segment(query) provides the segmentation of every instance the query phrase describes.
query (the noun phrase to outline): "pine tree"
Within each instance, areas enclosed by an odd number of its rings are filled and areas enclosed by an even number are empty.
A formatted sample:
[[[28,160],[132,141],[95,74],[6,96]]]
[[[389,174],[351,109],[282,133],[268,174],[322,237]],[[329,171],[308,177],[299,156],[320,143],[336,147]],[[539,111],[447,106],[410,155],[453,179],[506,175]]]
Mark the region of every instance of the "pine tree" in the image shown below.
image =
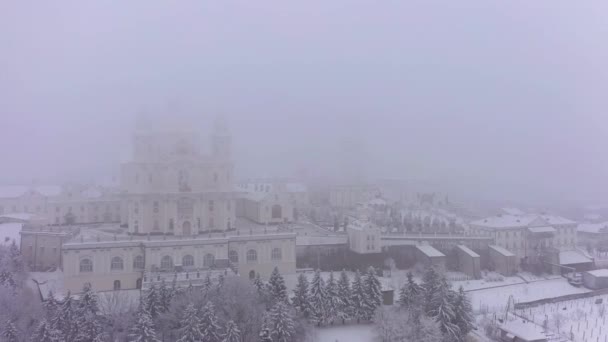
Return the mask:
[[[207,302],[207,304],[202,308],[200,316],[200,329],[203,336],[203,341],[208,342],[221,342],[221,336],[220,332],[221,328],[218,322],[218,319],[215,313],[215,308],[211,302]]]
[[[160,342],[156,335],[154,324],[145,304],[140,304],[140,306],[137,314],[136,321],[134,325],[130,330],[128,337],[128,342]]]
[[[267,285],[268,287],[268,293],[273,302],[280,301],[288,302],[287,291],[284,279],[279,272],[278,267],[275,267],[272,272]]]
[[[22,273],[25,269],[23,258],[18,246],[16,245],[16,241],[14,240],[13,239],[12,243],[9,248],[9,255],[11,262],[12,268],[12,272],[17,273]]]
[[[256,273],[256,275],[253,281],[253,283],[260,297],[263,297],[265,290],[263,281],[262,281],[259,273]]]
[[[222,342],[241,342],[241,333],[238,327],[234,321],[231,320],[227,322],[226,327],[226,331],[223,337]]]
[[[218,292],[220,292],[222,289],[224,285],[225,281],[225,276],[222,274],[221,273],[218,277],[218,282],[216,286]]]
[[[152,319],[156,319],[163,310],[161,303],[161,299],[156,285],[152,285],[146,294],[145,297],[146,310]]]
[[[200,321],[197,315],[197,311],[193,304],[189,304],[186,308],[182,319],[180,322],[181,327],[179,331],[180,337],[176,342],[198,342],[203,340],[203,336],[200,327]]]
[[[51,321],[51,329],[59,332],[62,341],[74,341],[77,332],[76,319],[76,306],[74,302],[73,298],[68,291],[67,297],[62,301],[55,315]]]
[[[311,320],[319,326],[320,326],[325,322],[327,315],[326,309],[327,297],[325,291],[325,287],[323,279],[321,277],[320,270],[316,270],[315,274],[311,283],[310,294]]]
[[[355,277],[352,283],[351,297],[352,309],[352,314],[355,319],[356,317],[358,324],[361,319],[367,319],[370,309],[368,306],[368,301],[366,297],[367,293],[362,280],[360,272],[357,270]]]
[[[278,301],[273,307],[270,312],[269,319],[266,326],[269,328],[271,337],[277,342],[288,342],[292,341],[295,334],[294,322],[287,304],[283,301]]]
[[[213,285],[213,282],[212,282],[210,273],[208,272],[205,277],[204,281],[203,282],[203,290],[207,292],[210,291]]]
[[[42,319],[35,331],[31,339],[32,342],[62,342],[66,340],[63,340],[60,332],[52,328],[51,324],[45,319]]]
[[[381,284],[379,280],[376,275],[375,269],[373,267],[369,267],[364,280],[364,286],[367,294],[366,297],[367,302],[368,310],[366,318],[369,320],[373,317],[376,309],[382,305],[382,299]]]
[[[420,295],[422,291],[421,287],[414,281],[412,272],[407,272],[407,281],[401,289],[399,302],[401,307],[405,308],[410,309]]]
[[[331,272],[328,280],[325,287],[326,289],[327,303],[326,308],[327,306],[326,312],[327,320],[332,324],[337,317],[338,319],[338,311],[341,306],[341,299],[338,293],[338,289],[334,277],[333,272]]]
[[[459,341],[461,334],[459,326],[454,323],[456,317],[452,299],[453,293],[444,277],[440,282],[431,301],[431,309],[428,314],[435,319],[445,339],[449,341]]]
[[[58,308],[58,303],[52,290],[51,292],[51,289],[48,293],[47,297],[48,298],[43,301],[42,305],[45,310],[46,316],[49,319],[54,316]]]
[[[78,303],[79,314],[90,314],[95,315],[99,312],[98,297],[96,293],[92,290],[91,285],[87,283],[84,287]]]
[[[433,266],[427,268],[423,276],[423,282],[422,287],[424,294],[424,300],[425,310],[427,313],[433,310],[431,302],[434,296],[440,285],[440,277]]]
[[[77,305],[75,321],[75,342],[85,342],[98,340],[102,340],[103,336],[103,328],[100,323],[98,315],[99,310],[97,294],[92,291],[90,284],[86,284],[84,288]]]
[[[294,290],[293,289],[294,294],[292,302],[293,302],[293,305],[297,312],[307,318],[310,314],[309,293],[309,283],[307,278],[304,273],[300,273],[298,277],[296,286]]]
[[[455,317],[453,323],[459,327],[460,331],[460,336],[459,341],[464,341],[467,334],[472,330],[473,330],[474,324],[473,325],[474,319],[472,313],[472,306],[468,297],[464,291],[461,285],[458,292],[454,294],[454,305],[453,303]]]
[[[18,342],[18,334],[17,329],[12,320],[8,320],[6,323],[4,328],[2,332],[3,340],[3,341],[8,342]]]
[[[270,334],[270,330],[268,328],[264,327],[263,327],[260,332],[259,337],[260,338],[259,341],[262,342],[273,342]]]
[[[337,312],[338,317],[341,319],[343,324],[344,324],[346,320],[352,318],[352,311],[351,298],[352,296],[350,286],[350,281],[346,273],[347,272],[343,270],[340,275],[337,285],[338,293],[338,297],[340,298],[339,305]]]
[[[164,280],[163,280],[158,290],[159,304],[162,313],[163,312],[167,312],[169,309],[173,295],[172,289],[167,286]]]

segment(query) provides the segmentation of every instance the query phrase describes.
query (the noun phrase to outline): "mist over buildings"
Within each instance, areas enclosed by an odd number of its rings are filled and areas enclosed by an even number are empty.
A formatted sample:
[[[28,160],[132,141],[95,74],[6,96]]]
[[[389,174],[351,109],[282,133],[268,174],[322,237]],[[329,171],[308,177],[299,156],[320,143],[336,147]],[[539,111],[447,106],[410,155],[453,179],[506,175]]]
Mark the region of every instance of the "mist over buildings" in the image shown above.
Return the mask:
[[[608,79],[606,64],[608,24],[604,18],[608,5],[601,0],[578,4],[562,1],[491,3],[476,0],[468,2],[416,2],[314,1],[305,3],[220,1],[167,2],[143,1],[89,3],[74,1],[39,3],[6,1],[0,4],[0,144],[2,152],[1,183],[93,181],[117,177],[120,161],[128,155],[136,116],[143,112],[170,117],[176,114],[190,116],[203,135],[210,131],[216,114],[227,117],[234,141],[237,177],[266,177],[271,176],[325,178],[335,180],[393,178],[426,181],[457,195],[480,198],[554,202],[565,201],[604,202],[608,157],[604,150],[608,124],[606,91]]]

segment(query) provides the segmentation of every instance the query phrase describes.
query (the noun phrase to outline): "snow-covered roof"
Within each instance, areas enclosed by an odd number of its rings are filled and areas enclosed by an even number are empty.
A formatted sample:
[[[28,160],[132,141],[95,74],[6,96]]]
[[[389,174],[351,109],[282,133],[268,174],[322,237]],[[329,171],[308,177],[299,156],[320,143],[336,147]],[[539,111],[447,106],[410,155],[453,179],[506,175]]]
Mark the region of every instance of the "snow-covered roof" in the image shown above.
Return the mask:
[[[604,222],[600,223],[582,223],[578,225],[577,230],[578,232],[591,233],[608,233],[608,222]]]
[[[529,227],[528,230],[529,231],[532,233],[554,233],[556,232],[555,228],[554,228],[550,226],[542,226],[538,227]]]
[[[599,269],[597,270],[588,271],[586,272],[596,277],[608,277],[608,269]]]
[[[476,258],[480,257],[481,256],[466,246],[464,245],[458,245],[458,248],[469,255],[470,256]]]
[[[33,217],[34,219],[35,215],[31,213],[10,213],[6,214],[0,215],[0,219],[5,219],[23,221],[30,221]]]
[[[41,186],[22,186],[20,185],[12,186],[0,186],[0,198],[16,198],[20,197],[24,195],[29,191],[33,191],[38,193],[43,196],[50,197],[58,196],[62,191],[62,187],[53,185]]]
[[[561,225],[572,224],[576,224],[576,222],[561,216],[553,215],[540,215],[540,217],[548,223],[552,225]]]
[[[506,249],[500,246],[496,245],[489,245],[489,249],[490,248],[503,255],[504,256],[511,257],[509,256],[514,256],[514,254]]]
[[[375,198],[365,203],[368,205],[386,205],[387,203],[384,199],[380,198]]]
[[[500,329],[513,335],[524,341],[532,342],[541,341],[547,341],[547,338],[543,331],[542,327],[532,322],[520,319],[516,319],[512,321],[508,321],[504,323],[499,326]]]
[[[16,223],[12,222],[10,223],[6,223],[0,224],[0,245],[8,245],[12,244],[13,239],[17,245],[20,245],[20,232],[22,228],[23,224],[21,223]]]
[[[527,227],[539,218],[535,215],[497,215],[482,219],[471,222],[471,225],[479,226],[498,229],[505,228],[522,228]]]
[[[430,245],[416,245],[416,248],[429,257],[445,257],[445,255]]]
[[[286,184],[286,191],[289,192],[307,192],[307,188],[305,184],[299,183],[291,182]]]
[[[99,198],[103,196],[102,192],[97,188],[95,187],[90,187],[88,188],[87,188],[81,192],[82,197],[91,199],[94,198]]]
[[[559,259],[560,265],[568,265],[586,263],[590,263],[593,261],[592,260],[588,258],[581,253],[577,251],[573,250],[570,250],[566,251],[560,251],[559,254]]]

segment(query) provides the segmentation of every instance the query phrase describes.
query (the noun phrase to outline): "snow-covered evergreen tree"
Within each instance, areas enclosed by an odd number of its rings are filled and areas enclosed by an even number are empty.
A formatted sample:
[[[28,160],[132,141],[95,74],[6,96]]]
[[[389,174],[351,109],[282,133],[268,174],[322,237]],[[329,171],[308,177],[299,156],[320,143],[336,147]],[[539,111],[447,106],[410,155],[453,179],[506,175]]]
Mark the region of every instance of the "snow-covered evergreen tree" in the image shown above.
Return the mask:
[[[267,285],[268,289],[268,293],[273,302],[280,301],[288,302],[287,290],[286,287],[285,282],[283,278],[279,272],[278,267],[275,267],[272,272]]]
[[[424,298],[425,312],[429,313],[429,312],[433,310],[431,302],[437,290],[440,286],[440,276],[436,271],[435,267],[431,266],[431,267],[427,268],[423,276],[423,280],[422,287],[424,294]]]
[[[160,342],[156,335],[156,332],[154,328],[154,324],[145,304],[141,305],[141,303],[138,311],[135,324],[131,328],[128,337],[128,342]]]
[[[366,297],[367,293],[360,273],[358,269],[352,282],[351,295],[351,302],[352,312],[353,318],[356,318],[358,323],[362,319],[366,320],[369,315],[370,309],[368,306],[369,302]]]
[[[401,287],[400,294],[399,303],[401,307],[409,309],[412,307],[417,300],[417,298],[421,295],[422,289],[414,280],[412,272],[407,272],[407,282]]]
[[[11,261],[12,267],[12,272],[15,273],[21,273],[25,270],[25,266],[22,255],[17,245],[15,240],[13,240],[12,243],[9,248],[9,256]]]
[[[197,311],[193,304],[189,304],[184,311],[184,313],[180,323],[179,335],[180,337],[176,342],[199,342],[203,340],[203,336],[200,327],[200,320],[197,315]]]
[[[208,292],[209,291],[212,289],[213,283],[211,279],[211,276],[209,272],[208,271],[203,282],[203,290]]]
[[[161,312],[167,312],[171,303],[171,301],[174,295],[172,288],[168,287],[165,282],[164,279],[161,283],[160,287],[158,289],[158,293],[159,301]]]
[[[55,297],[55,295],[51,289],[48,293],[47,297],[42,303],[43,308],[45,309],[46,317],[49,319],[54,316],[57,310],[59,305]]]
[[[316,270],[315,274],[311,283],[310,290],[310,300],[311,318],[312,322],[319,326],[323,324],[327,317],[327,296],[325,290],[325,285],[320,273],[320,270]]]
[[[367,307],[368,313],[367,311],[366,319],[371,319],[374,315],[376,309],[382,305],[382,299],[381,284],[379,280],[373,267],[369,267],[364,280],[364,285],[366,293]]]
[[[326,294],[327,298],[326,309],[326,314],[327,320],[331,325],[337,319],[339,318],[338,313],[341,306],[341,299],[338,292],[338,288],[332,271],[328,280],[326,284]]]
[[[218,319],[216,315],[214,306],[211,302],[207,302],[207,304],[201,309],[200,318],[200,329],[203,336],[203,341],[208,342],[221,342],[221,328],[219,324]]]
[[[346,273],[347,272],[343,270],[337,283],[338,297],[340,298],[339,305],[337,309],[337,315],[339,319],[341,319],[343,324],[352,317],[352,310],[351,299],[352,295],[350,285],[350,281]]]
[[[152,285],[145,295],[145,300],[146,310],[152,319],[157,318],[160,313],[163,312],[163,308],[161,302],[160,294],[156,285]]]
[[[34,333],[31,338],[31,342],[63,342],[62,335],[59,331],[53,329],[52,325],[46,319],[42,319],[36,328]]]
[[[298,313],[307,318],[310,314],[309,291],[309,283],[307,278],[304,273],[300,273],[297,279],[297,283],[295,288],[293,291],[294,295],[292,301],[294,307]]]
[[[216,287],[217,291],[219,292],[221,291],[223,287],[225,282],[225,278],[223,274],[220,274],[218,277],[218,281]]]
[[[269,318],[266,324],[270,331],[270,334],[274,342],[288,342],[293,341],[295,334],[295,327],[292,315],[289,306],[283,301],[277,301],[270,311]]]
[[[259,341],[262,342],[273,342],[270,334],[270,330],[269,329],[264,327],[264,328],[261,329],[259,336],[260,337]]]
[[[97,294],[91,288],[90,284],[86,284],[79,299],[76,310],[75,325],[75,337],[74,341],[77,342],[102,341],[103,337],[103,328],[100,323],[98,315],[99,309]]]
[[[241,342],[241,334],[240,330],[237,325],[234,321],[231,320],[227,322],[225,330],[226,330],[224,335],[223,336],[222,342]]]
[[[73,298],[69,292],[61,303],[56,313],[51,321],[51,329],[59,332],[62,341],[74,341],[77,331],[76,320],[76,306],[74,302]]]
[[[464,341],[467,334],[473,329],[474,325],[474,318],[472,314],[472,306],[469,299],[462,286],[460,286],[458,292],[453,295],[454,305],[453,303],[455,317],[453,322],[459,327],[460,331],[460,336],[459,341]]]
[[[258,293],[262,298],[265,292],[265,287],[263,281],[262,281],[259,273],[256,273],[256,276],[254,277],[253,284],[255,287]]]
[[[444,337],[448,341],[459,341],[461,334],[459,326],[454,323],[456,317],[453,302],[454,302],[453,297],[454,294],[444,277],[443,279],[441,279],[437,288],[431,301],[431,308],[428,313],[430,317],[433,317],[437,323]]]
[[[16,327],[13,321],[12,320],[8,320],[3,328],[2,333],[3,341],[8,342],[18,342],[18,332]]]

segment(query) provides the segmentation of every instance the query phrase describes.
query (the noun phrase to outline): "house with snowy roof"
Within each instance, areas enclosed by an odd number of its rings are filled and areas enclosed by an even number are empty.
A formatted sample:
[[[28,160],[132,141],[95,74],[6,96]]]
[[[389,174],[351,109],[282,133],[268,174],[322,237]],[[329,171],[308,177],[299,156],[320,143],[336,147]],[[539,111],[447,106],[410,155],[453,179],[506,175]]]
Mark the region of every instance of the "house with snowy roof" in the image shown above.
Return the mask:
[[[561,216],[542,214],[507,215],[501,214],[470,222],[470,234],[493,237],[496,245],[514,254],[521,265],[537,262],[542,259],[557,265],[569,263],[573,260],[572,254],[581,255],[576,259],[577,263],[584,259],[584,264],[593,262],[583,252],[577,249],[577,223]]]

